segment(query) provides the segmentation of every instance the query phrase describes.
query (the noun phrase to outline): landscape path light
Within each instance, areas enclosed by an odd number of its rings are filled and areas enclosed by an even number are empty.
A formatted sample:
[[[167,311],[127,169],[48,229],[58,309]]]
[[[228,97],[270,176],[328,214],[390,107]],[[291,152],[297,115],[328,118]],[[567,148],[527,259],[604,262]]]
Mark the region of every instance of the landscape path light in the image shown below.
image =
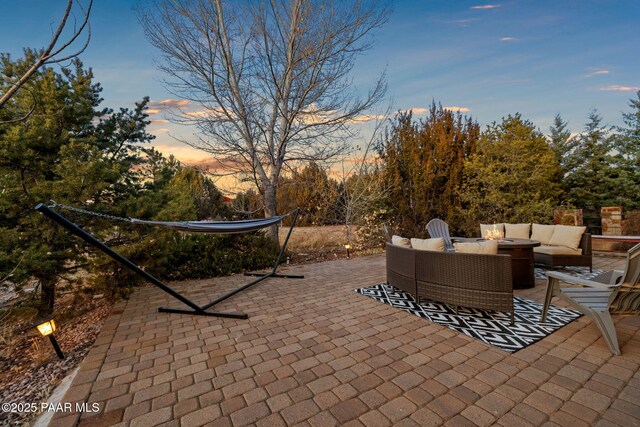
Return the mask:
[[[345,244],[344,246],[347,252],[347,257],[350,258],[350,253],[351,245],[349,244]]]
[[[53,333],[56,329],[55,321],[52,319],[44,322],[36,326],[38,330],[42,336],[47,336],[49,339],[57,355],[60,359],[64,359],[65,357],[58,344]]]

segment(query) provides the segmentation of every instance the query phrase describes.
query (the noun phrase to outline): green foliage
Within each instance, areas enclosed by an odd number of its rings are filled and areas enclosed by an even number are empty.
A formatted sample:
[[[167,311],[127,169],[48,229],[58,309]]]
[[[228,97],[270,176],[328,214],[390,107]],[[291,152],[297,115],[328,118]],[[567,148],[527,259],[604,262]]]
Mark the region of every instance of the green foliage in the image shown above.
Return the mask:
[[[179,167],[174,176],[170,179],[164,192],[166,203],[157,215],[157,219],[169,221],[182,220],[200,220],[225,217],[229,213],[228,208],[224,207],[222,193],[218,190],[212,180],[195,168]]]
[[[429,220],[437,217],[449,222],[455,228],[454,206],[459,205],[459,195],[463,177],[463,168],[465,160],[473,151],[480,132],[479,125],[471,119],[444,109],[432,103],[428,118],[417,123],[413,121],[411,113],[401,113],[397,115],[391,129],[378,148],[380,154],[385,163],[384,174],[388,198],[388,208],[399,229],[414,236],[420,236],[426,233],[424,227]]]
[[[140,241],[114,248],[120,253],[158,278],[174,280],[195,279],[225,275],[272,266],[277,256],[277,248],[273,241],[262,234],[219,235],[191,234],[169,231],[154,232],[147,230]],[[102,254],[93,268],[98,277],[97,285],[112,295],[127,295],[133,287],[143,281],[140,277]]]
[[[134,176],[133,167],[139,162],[138,149],[132,142],[143,142],[154,138],[144,131],[147,116],[144,112],[148,98],[138,104],[135,111],[123,110],[118,114],[106,109],[98,111],[100,85],[94,83],[91,70],[85,70],[80,60],[74,60],[69,67],[63,67],[60,74],[48,68],[41,68],[16,95],[3,113],[13,117],[35,105],[33,113],[27,121],[0,124],[0,228],[4,231],[0,236],[0,247],[13,249],[4,254],[0,274],[14,269],[13,281],[19,282],[31,276],[38,280],[42,297],[40,309],[47,312],[53,309],[56,284],[75,262],[81,261],[76,240],[32,210],[36,204],[54,199],[60,202],[79,205],[87,202],[112,201],[126,198],[131,190],[123,185]],[[13,61],[5,54],[0,59],[0,73],[9,77],[23,73],[35,60],[35,53],[27,50],[25,59]]]
[[[502,123],[489,125],[478,142],[475,153],[465,162],[465,182],[461,195],[462,205],[457,211],[458,218],[466,235],[477,235],[478,223],[509,222],[548,222],[552,216],[560,191],[556,180],[559,168],[554,152],[548,145],[544,136],[528,121],[522,119],[520,114],[503,118]]]
[[[34,278],[40,287],[39,311],[50,312],[54,308],[57,283],[71,282],[78,267],[91,268],[95,275],[89,280],[96,280],[111,294],[118,294],[135,282],[121,265],[97,255],[95,250],[33,210],[36,203],[48,203],[51,198],[61,203],[116,215],[159,220],[194,220],[226,217],[228,213],[219,191],[208,177],[196,169],[184,167],[172,157],[165,159],[158,151],[141,146],[154,138],[146,132],[148,97],[136,104],[135,109],[99,110],[101,86],[93,81],[93,74],[77,59],[59,73],[45,67],[39,70],[0,112],[0,120],[20,116],[35,105],[35,109],[28,120],[0,124],[0,277],[18,285]],[[275,253],[273,245],[260,236],[217,238],[209,236],[189,236],[157,229],[115,225],[112,221],[70,215],[73,220],[95,235],[164,277],[178,279],[223,274],[271,264]],[[13,61],[6,55],[0,56],[0,75],[12,76],[22,74],[34,61],[34,52],[26,51],[26,59]]]
[[[558,179],[562,180],[568,168],[567,162],[569,153],[576,148],[576,140],[571,137],[571,133],[568,128],[568,123],[562,119],[561,115],[557,114],[554,118],[553,124],[550,128],[550,145],[556,156],[556,160],[559,166],[560,165]]]
[[[619,171],[613,167],[613,141],[606,128],[602,124],[602,118],[593,110],[589,116],[589,122],[585,125],[585,129],[576,139],[576,147],[568,154],[567,170],[563,184],[565,191],[565,202],[579,208],[594,208],[598,211],[601,207],[618,205],[620,201],[617,194],[619,187]]]
[[[617,132],[613,138],[613,146],[617,152],[613,160],[615,166],[619,173],[619,179],[617,189],[618,201],[626,210],[635,209],[640,209],[640,90],[636,94],[636,98],[629,101],[631,111],[623,114],[623,121],[626,127],[616,127]]]

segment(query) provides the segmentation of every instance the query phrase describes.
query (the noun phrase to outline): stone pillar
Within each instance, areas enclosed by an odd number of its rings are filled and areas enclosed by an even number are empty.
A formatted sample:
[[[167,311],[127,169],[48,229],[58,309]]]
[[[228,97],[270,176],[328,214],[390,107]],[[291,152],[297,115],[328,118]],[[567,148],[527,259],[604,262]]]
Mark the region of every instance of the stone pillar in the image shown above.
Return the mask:
[[[622,209],[619,205],[614,207],[605,207],[601,208],[602,235],[617,236],[622,235]]]
[[[576,226],[583,226],[583,213],[582,209],[566,209],[560,208],[555,210],[554,211],[553,224],[567,225]]]

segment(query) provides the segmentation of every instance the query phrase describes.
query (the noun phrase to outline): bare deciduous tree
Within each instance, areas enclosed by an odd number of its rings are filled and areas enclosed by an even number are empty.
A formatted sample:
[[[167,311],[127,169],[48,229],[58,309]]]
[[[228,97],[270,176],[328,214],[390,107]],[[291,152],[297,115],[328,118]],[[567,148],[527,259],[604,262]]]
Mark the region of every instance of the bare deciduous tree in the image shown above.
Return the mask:
[[[355,239],[353,227],[359,221],[363,221],[367,214],[371,214],[382,206],[387,190],[383,177],[379,169],[380,165],[377,157],[374,152],[374,146],[388,120],[390,113],[390,108],[382,115],[372,117],[374,121],[370,136],[361,150],[352,152],[341,159],[341,173],[339,180],[343,189],[343,194],[339,201],[337,208],[345,227],[347,243],[351,244]]]
[[[28,70],[22,75],[9,80],[8,88],[4,94],[0,97],[0,109],[3,108],[16,92],[20,90],[27,82],[32,75],[40,68],[46,65],[67,61],[80,55],[87,47],[89,43],[91,33],[90,29],[89,16],[92,8],[93,0],[89,0],[86,9],[79,0],[75,2],[82,15],[79,21],[75,19],[75,15],[73,11],[74,0],[68,0],[64,13],[55,32],[47,46],[38,50],[38,58]],[[68,49],[84,34],[86,35],[86,39],[81,47],[72,53],[68,53]],[[67,39],[63,41],[61,37],[70,24],[70,18],[73,18],[73,27]],[[24,120],[32,114],[35,108],[35,98],[34,103],[30,111],[20,118],[9,120],[13,122]]]
[[[383,73],[376,81],[365,97],[359,97],[353,88],[350,76],[356,57],[371,46],[370,33],[386,22],[390,9],[378,0],[345,1],[333,0],[259,0],[245,2],[158,0],[138,13],[148,39],[162,52],[164,61],[159,67],[169,75],[168,85],[175,94],[199,105],[204,110],[180,115],[177,121],[196,125],[202,135],[195,141],[184,141],[192,146],[210,153],[225,164],[228,170],[241,175],[255,184],[262,197],[266,217],[276,215],[276,195],[278,179],[283,169],[293,163],[310,161],[321,162],[330,160],[348,148],[347,138],[352,132],[349,124],[382,99],[387,89]],[[272,238],[277,239],[276,228],[269,231]]]

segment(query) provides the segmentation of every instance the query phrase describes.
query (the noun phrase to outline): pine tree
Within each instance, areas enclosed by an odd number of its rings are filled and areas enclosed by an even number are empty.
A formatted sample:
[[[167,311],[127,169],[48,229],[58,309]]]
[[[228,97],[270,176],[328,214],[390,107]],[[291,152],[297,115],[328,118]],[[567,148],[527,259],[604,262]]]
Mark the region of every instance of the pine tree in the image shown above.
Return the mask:
[[[62,67],[60,74],[45,66],[38,71],[4,108],[22,111],[35,104],[35,109],[27,121],[0,124],[0,275],[13,270],[12,282],[18,283],[30,277],[36,278],[40,291],[40,311],[49,312],[54,308],[57,283],[65,281],[68,268],[86,252],[78,248],[79,241],[33,210],[36,203],[48,203],[52,199],[62,203],[78,205],[107,201],[113,203],[127,199],[135,189],[129,185],[136,175],[133,166],[140,161],[137,144],[149,141],[153,136],[145,132],[147,98],[137,105],[135,111],[123,110],[115,114],[109,109],[98,110],[101,86],[93,81],[93,71],[85,69],[79,60],[74,60],[69,67]],[[0,74],[8,76],[23,73],[36,59],[36,53],[26,50],[24,59],[13,61],[5,54],[0,59]],[[2,110],[4,115],[14,116],[13,111]]]
[[[563,177],[566,172],[568,157],[573,149],[575,148],[576,144],[574,140],[571,136],[571,132],[568,128],[568,123],[562,119],[561,115],[557,114],[550,129],[549,143],[555,154],[557,163],[560,165],[560,178]]]
[[[634,209],[640,209],[640,91],[636,94],[637,98],[629,101],[631,112],[623,113],[623,121],[626,127],[616,127],[617,132],[613,140],[613,145],[617,152],[615,159],[615,165],[618,169],[620,174],[619,199],[622,206],[627,210]]]
[[[594,209],[598,212],[601,207],[617,205],[620,201],[617,192],[620,176],[619,172],[612,166],[614,161],[612,153],[613,146],[611,137],[606,126],[602,124],[602,117],[594,110],[589,115],[589,120],[584,129],[576,139],[576,147],[568,158],[567,165],[567,172],[563,181],[565,193],[565,202],[579,208]]]

